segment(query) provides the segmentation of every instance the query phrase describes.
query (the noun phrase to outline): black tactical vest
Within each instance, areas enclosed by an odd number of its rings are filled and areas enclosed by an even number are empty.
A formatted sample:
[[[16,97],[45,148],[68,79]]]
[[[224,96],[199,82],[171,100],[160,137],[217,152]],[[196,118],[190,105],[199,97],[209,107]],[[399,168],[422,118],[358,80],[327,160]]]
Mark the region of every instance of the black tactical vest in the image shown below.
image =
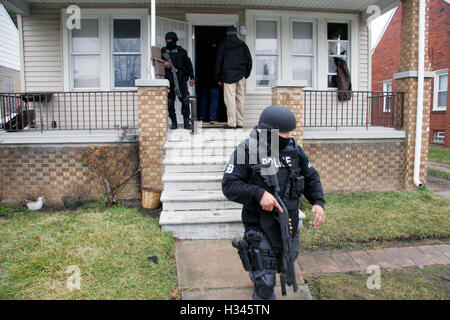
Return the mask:
[[[299,219],[298,212],[299,199],[302,195],[304,185],[302,173],[300,171],[300,155],[295,140],[292,138],[288,145],[279,152],[279,159],[258,158],[258,163],[264,163],[268,161],[274,161],[278,169],[277,175],[281,191],[280,195],[289,213],[291,220],[293,230],[297,231]],[[262,229],[268,236],[273,246],[281,247],[281,235],[279,223],[273,216],[273,214],[263,210],[259,204],[258,206],[244,207],[243,214],[243,220],[246,220],[244,214],[251,215],[259,219],[259,224]],[[251,175],[246,183],[257,185],[274,195],[274,188],[268,186],[259,172]]]
[[[177,74],[178,80],[179,82],[183,81],[187,81],[188,76],[185,67],[184,62],[185,64],[185,55],[186,57],[185,51],[182,47],[178,46],[176,48],[170,49],[166,47],[162,47],[162,52],[168,52],[172,61],[173,64],[177,70]],[[174,81],[172,73],[169,69],[165,69],[166,77],[167,78],[172,82]]]

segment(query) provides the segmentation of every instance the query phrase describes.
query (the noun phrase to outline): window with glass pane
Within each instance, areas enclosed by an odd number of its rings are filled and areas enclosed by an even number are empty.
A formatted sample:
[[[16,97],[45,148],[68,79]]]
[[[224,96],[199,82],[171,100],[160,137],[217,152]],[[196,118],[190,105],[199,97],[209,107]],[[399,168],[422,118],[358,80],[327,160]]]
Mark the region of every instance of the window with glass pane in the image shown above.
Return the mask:
[[[113,55],[114,77],[114,87],[134,87],[135,79],[141,78],[141,23],[140,19],[113,19]]]
[[[448,78],[448,74],[443,74],[438,76],[438,81],[437,100],[437,107],[441,109],[445,109],[447,104],[447,98]]]
[[[350,71],[348,56],[349,48],[349,23],[327,23],[328,61],[328,87],[333,88],[337,88],[337,73],[335,61],[335,57],[344,60],[347,65],[347,67]]]
[[[79,89],[82,88],[87,88],[91,89],[100,88],[100,54],[99,19],[81,19],[80,29],[75,29],[71,31],[71,56],[72,82],[73,88]]]
[[[314,58],[313,35],[313,22],[298,22],[294,21],[292,27],[292,76],[294,80],[307,80],[307,87],[312,87],[312,83],[314,66]]]
[[[445,139],[445,132],[443,131],[434,131],[434,137],[433,142],[436,143],[444,143]]]
[[[256,20],[256,41],[255,45],[256,63],[256,85],[259,87],[269,87],[278,77],[278,57],[279,53],[278,32],[278,21]]]
[[[383,92],[384,100],[383,111],[385,112],[389,112],[391,111],[392,97],[392,82],[390,81],[385,81],[387,82],[383,82]]]

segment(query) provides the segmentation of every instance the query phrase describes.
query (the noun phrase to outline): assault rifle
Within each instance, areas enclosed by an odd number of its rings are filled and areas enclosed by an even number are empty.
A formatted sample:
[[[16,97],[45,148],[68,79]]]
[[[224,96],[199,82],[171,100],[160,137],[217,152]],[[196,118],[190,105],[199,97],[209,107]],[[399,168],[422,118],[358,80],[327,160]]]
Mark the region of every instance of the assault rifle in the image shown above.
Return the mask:
[[[178,71],[173,64],[169,53],[166,51],[165,50],[162,54],[162,56],[166,61],[170,63],[170,68],[174,79],[175,91],[176,96],[181,100],[181,92],[179,86],[177,74],[177,70]]]
[[[282,243],[283,250],[282,253],[282,261],[283,271],[280,275],[280,280],[283,297],[286,294],[286,284],[289,286],[293,285],[293,291],[297,293],[298,287],[296,280],[294,263],[293,240],[291,236],[291,226],[288,211],[280,196],[280,188],[274,161],[270,161],[264,164],[253,165],[252,168],[253,172],[259,171],[265,182],[269,186],[274,188],[274,195],[276,200],[283,209],[282,213],[274,207],[274,218],[279,222],[281,231]],[[265,174],[261,173],[261,168],[266,168]]]

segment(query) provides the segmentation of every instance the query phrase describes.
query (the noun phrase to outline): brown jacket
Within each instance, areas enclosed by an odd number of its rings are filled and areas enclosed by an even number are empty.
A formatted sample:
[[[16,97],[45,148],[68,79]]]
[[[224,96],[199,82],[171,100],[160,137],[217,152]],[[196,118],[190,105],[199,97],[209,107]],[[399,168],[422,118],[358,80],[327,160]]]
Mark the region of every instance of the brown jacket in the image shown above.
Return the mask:
[[[336,63],[337,73],[337,77],[336,79],[339,91],[350,91],[352,90],[351,83],[350,74],[347,67],[346,62],[342,59],[335,57],[334,56],[335,65]],[[351,99],[351,92],[338,92],[338,100],[342,101],[346,101]]]

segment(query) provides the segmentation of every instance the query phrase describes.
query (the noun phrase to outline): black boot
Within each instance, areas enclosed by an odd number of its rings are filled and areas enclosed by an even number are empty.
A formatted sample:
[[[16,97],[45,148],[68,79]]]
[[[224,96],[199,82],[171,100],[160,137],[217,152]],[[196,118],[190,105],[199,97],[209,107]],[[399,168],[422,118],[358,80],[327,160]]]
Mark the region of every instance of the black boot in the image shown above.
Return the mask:
[[[177,123],[176,119],[171,119],[171,124],[170,129],[177,129]]]
[[[192,129],[191,128],[191,123],[190,118],[184,118],[184,128],[188,130]]]

